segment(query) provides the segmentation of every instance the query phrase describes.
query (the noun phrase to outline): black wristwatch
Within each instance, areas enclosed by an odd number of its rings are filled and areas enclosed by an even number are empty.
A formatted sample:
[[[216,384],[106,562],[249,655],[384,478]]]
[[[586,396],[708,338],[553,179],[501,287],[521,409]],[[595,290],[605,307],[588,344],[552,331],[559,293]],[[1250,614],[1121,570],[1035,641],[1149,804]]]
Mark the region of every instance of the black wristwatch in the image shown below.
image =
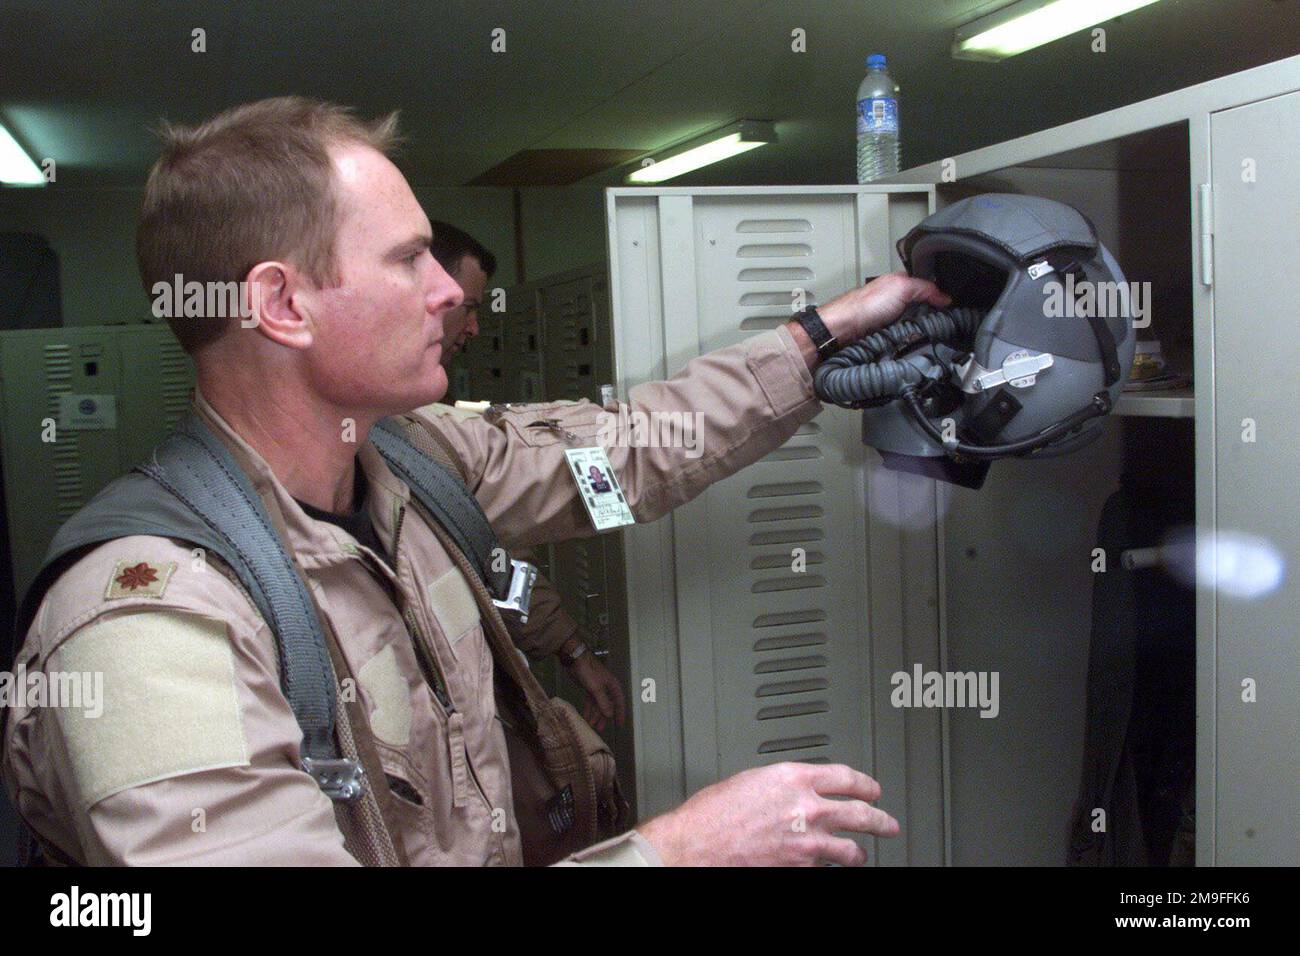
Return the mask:
[[[832,355],[840,349],[841,345],[826,327],[815,307],[810,305],[795,315],[794,319],[800,324],[808,335],[815,347],[819,360],[823,360]]]

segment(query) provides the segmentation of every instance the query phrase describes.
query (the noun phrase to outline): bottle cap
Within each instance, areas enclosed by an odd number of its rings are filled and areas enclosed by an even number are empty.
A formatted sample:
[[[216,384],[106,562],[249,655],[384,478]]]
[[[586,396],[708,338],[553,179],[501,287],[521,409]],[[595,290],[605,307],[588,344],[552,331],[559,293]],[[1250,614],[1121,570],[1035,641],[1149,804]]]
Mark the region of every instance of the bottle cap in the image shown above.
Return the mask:
[[[885,55],[879,54],[873,54],[867,57],[867,67],[870,69],[877,69],[884,70],[886,67],[886,59]]]

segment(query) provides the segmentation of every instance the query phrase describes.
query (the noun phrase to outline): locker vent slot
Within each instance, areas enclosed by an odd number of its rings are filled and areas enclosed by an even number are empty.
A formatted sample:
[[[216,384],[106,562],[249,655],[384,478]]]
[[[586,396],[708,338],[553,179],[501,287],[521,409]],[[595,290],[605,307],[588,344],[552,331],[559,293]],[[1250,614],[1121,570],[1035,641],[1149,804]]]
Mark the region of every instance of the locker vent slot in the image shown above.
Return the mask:
[[[758,753],[762,754],[783,752],[829,746],[829,736],[819,734],[799,737],[780,739],[765,742],[759,746]]]
[[[53,450],[54,465],[56,514],[61,522],[73,516],[85,502],[85,493],[81,462],[76,433],[59,437]]]
[[[826,635],[822,633],[807,633],[780,637],[761,638],[755,642],[754,647],[755,652],[814,646],[825,644],[827,640]]]
[[[756,692],[756,698],[770,697],[824,690],[829,686],[829,681],[822,678],[813,678],[804,680],[780,682],[761,685]]]
[[[165,426],[167,431],[171,430],[187,412],[190,404],[190,392],[191,388],[188,357],[178,342],[169,337],[160,342],[160,375]]]
[[[736,231],[740,233],[787,233],[812,232],[812,225],[810,220],[799,218],[793,219],[777,219],[741,220],[737,223]]]
[[[798,573],[791,576],[762,580],[751,584],[751,593],[765,593],[769,592],[818,588],[825,586],[825,580],[822,576],[803,573]]]
[[[817,714],[828,713],[830,709],[829,704],[825,701],[819,700],[805,703],[770,706],[762,708],[758,711],[757,717],[759,721],[792,717],[807,716]]]
[[[735,254],[741,258],[779,258],[806,257],[812,254],[812,248],[805,243],[789,244],[763,243],[741,245]]]
[[[780,306],[786,309],[785,318],[789,318],[792,313],[788,311],[793,301],[793,290],[788,291],[752,292],[743,293],[739,298],[739,305],[744,306]],[[817,305],[816,295],[809,290],[805,290],[805,304]],[[784,270],[745,270],[750,272],[765,271],[774,271],[779,272]]]
[[[52,415],[58,415],[58,396],[71,391],[71,374],[72,370],[71,349],[67,344],[51,344],[45,346],[45,375],[47,386],[48,407]]]
[[[822,451],[815,446],[792,446],[788,445],[777,449],[759,460],[764,461],[778,461],[818,459],[822,457]]]
[[[821,655],[814,655],[798,658],[783,658],[761,662],[755,666],[754,672],[760,674],[823,668],[828,664],[827,658]]]
[[[802,624],[823,621],[827,619],[826,612],[819,610],[800,611],[764,614],[755,619],[754,628],[794,624]]]
[[[786,553],[771,555],[763,555],[754,559],[750,563],[750,568],[755,570],[790,567],[795,558]],[[823,563],[824,555],[820,552],[808,552],[803,556],[806,563],[810,565]]]
[[[785,610],[795,601],[814,603],[832,580],[824,551],[805,548],[840,536],[829,527],[824,494],[837,480],[824,472],[826,456],[821,446],[823,427],[813,421],[801,426],[788,444],[764,456],[762,469],[735,504],[744,511],[748,525],[775,524],[775,530],[751,532],[744,537],[751,550],[748,565],[749,600],[769,613],[758,614],[751,630],[748,690],[754,694],[753,723],[737,736],[751,753],[787,759],[822,760],[838,746],[844,720],[840,679],[831,687],[832,662],[842,657],[824,630],[807,630],[808,623],[828,621],[831,610]],[[749,332],[779,327],[797,306],[818,303],[808,286],[820,267],[810,235],[808,241],[792,242],[786,237],[770,236],[767,241],[751,241],[738,246],[729,288],[739,307],[739,330]],[[804,545],[803,566],[793,566],[792,547]],[[762,223],[772,233],[782,231],[780,220]],[[753,291],[745,291],[745,283],[769,283]],[[767,628],[782,628],[771,637],[759,637]],[[811,225],[803,219],[799,231],[812,233]],[[743,231],[757,231],[751,220]]]
[[[751,486],[746,497],[753,498],[789,495],[803,495],[819,493],[824,489],[820,482],[800,482],[798,483],[772,484],[762,484]]]
[[[85,487],[77,433],[56,428],[53,450],[55,513],[60,523],[75,514],[85,502]],[[72,350],[70,345],[63,343],[51,343],[43,347],[48,416],[58,422],[59,410],[59,396],[72,392]]]
[[[750,268],[742,269],[738,276],[739,281],[746,282],[783,281],[806,281],[814,278],[812,270],[805,267],[767,267],[765,268]],[[790,301],[788,296],[786,302]]]
[[[818,506],[800,506],[793,507],[758,509],[749,514],[748,519],[750,523],[777,521],[795,519],[819,518],[823,516],[823,509]]]
[[[756,546],[817,541],[824,539],[824,533],[821,529],[813,528],[802,528],[783,531],[761,532],[753,534],[748,538],[748,544]]]

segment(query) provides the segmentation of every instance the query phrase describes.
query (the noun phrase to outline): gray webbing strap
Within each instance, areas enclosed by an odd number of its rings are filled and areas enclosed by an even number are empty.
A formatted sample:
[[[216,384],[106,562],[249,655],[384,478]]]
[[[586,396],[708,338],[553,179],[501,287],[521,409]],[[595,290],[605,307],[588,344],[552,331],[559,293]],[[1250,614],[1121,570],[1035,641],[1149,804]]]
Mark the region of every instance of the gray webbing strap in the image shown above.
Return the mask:
[[[473,563],[494,599],[503,600],[509,595],[513,567],[508,560],[500,570],[494,568],[494,552],[499,547],[495,533],[481,507],[465,485],[445,468],[414,447],[398,422],[390,418],[381,420],[372,428],[369,437],[390,465],[405,482],[420,502],[447,531],[460,549]]]
[[[17,636],[21,642],[44,593],[72,558],[88,546],[132,534],[155,535],[190,541],[218,555],[235,573],[276,639],[282,688],[303,734],[303,767],[332,799],[350,801],[362,795],[360,764],[340,757],[335,738],[337,703],[328,647],[311,597],[253,485],[218,437],[192,412],[155,451],[152,461],[135,469],[152,482],[128,474],[110,485],[58,531],[42,569],[22,605]],[[474,497],[456,476],[415,447],[397,422],[385,419],[370,431],[371,440],[433,518],[440,522],[482,575],[486,587],[500,597],[508,596],[513,570],[493,571],[494,532]],[[148,490],[154,482],[170,493],[162,500]],[[0,710],[0,727],[8,713]]]
[[[334,737],[335,688],[328,650],[311,598],[252,484],[220,440],[192,413],[157,449],[152,462],[139,467],[195,513],[223,541],[238,560],[234,570],[246,585],[277,639],[282,686],[303,734],[302,755],[311,760],[337,760],[338,752]]]

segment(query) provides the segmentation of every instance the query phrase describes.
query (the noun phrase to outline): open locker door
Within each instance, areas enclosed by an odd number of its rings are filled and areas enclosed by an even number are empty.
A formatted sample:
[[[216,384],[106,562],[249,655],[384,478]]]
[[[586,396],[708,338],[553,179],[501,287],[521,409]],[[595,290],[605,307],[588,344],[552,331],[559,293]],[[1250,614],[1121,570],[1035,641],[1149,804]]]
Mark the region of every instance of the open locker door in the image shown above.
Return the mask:
[[[1300,140],[1300,91],[1211,114],[1211,150],[1213,267],[1211,271],[1214,308],[1215,534],[1219,580],[1202,582],[1214,588],[1217,625],[1214,703],[1216,762],[1214,863],[1224,865],[1293,865],[1300,856],[1300,833],[1296,826],[1296,768],[1300,766],[1300,698],[1296,693],[1296,623],[1300,618],[1300,588],[1293,565],[1300,552],[1300,524],[1290,491],[1300,434],[1292,384],[1300,354],[1297,344],[1295,296],[1287,280],[1295,272],[1295,228],[1300,219],[1300,185],[1295,146]]]
[[[860,415],[829,407],[782,447],[654,524],[626,529],[625,597],[631,649],[638,801],[642,818],[667,809],[707,784],[749,767],[790,760],[847,763],[876,776],[896,802],[882,801],[904,826],[905,839],[881,844],[871,858],[888,862],[943,862],[939,717],[889,707],[889,674],[919,659],[934,667],[937,639],[933,482],[879,473],[860,437]],[[822,303],[874,276],[899,268],[893,243],[933,209],[933,189],[926,186],[622,189],[608,190],[615,367],[619,391],[676,373],[693,357],[778,326],[805,305]],[[932,777],[916,791],[934,797],[902,805],[909,772]],[[900,587],[902,565],[909,564],[909,593]],[[908,743],[914,744],[915,765],[903,759]]]

